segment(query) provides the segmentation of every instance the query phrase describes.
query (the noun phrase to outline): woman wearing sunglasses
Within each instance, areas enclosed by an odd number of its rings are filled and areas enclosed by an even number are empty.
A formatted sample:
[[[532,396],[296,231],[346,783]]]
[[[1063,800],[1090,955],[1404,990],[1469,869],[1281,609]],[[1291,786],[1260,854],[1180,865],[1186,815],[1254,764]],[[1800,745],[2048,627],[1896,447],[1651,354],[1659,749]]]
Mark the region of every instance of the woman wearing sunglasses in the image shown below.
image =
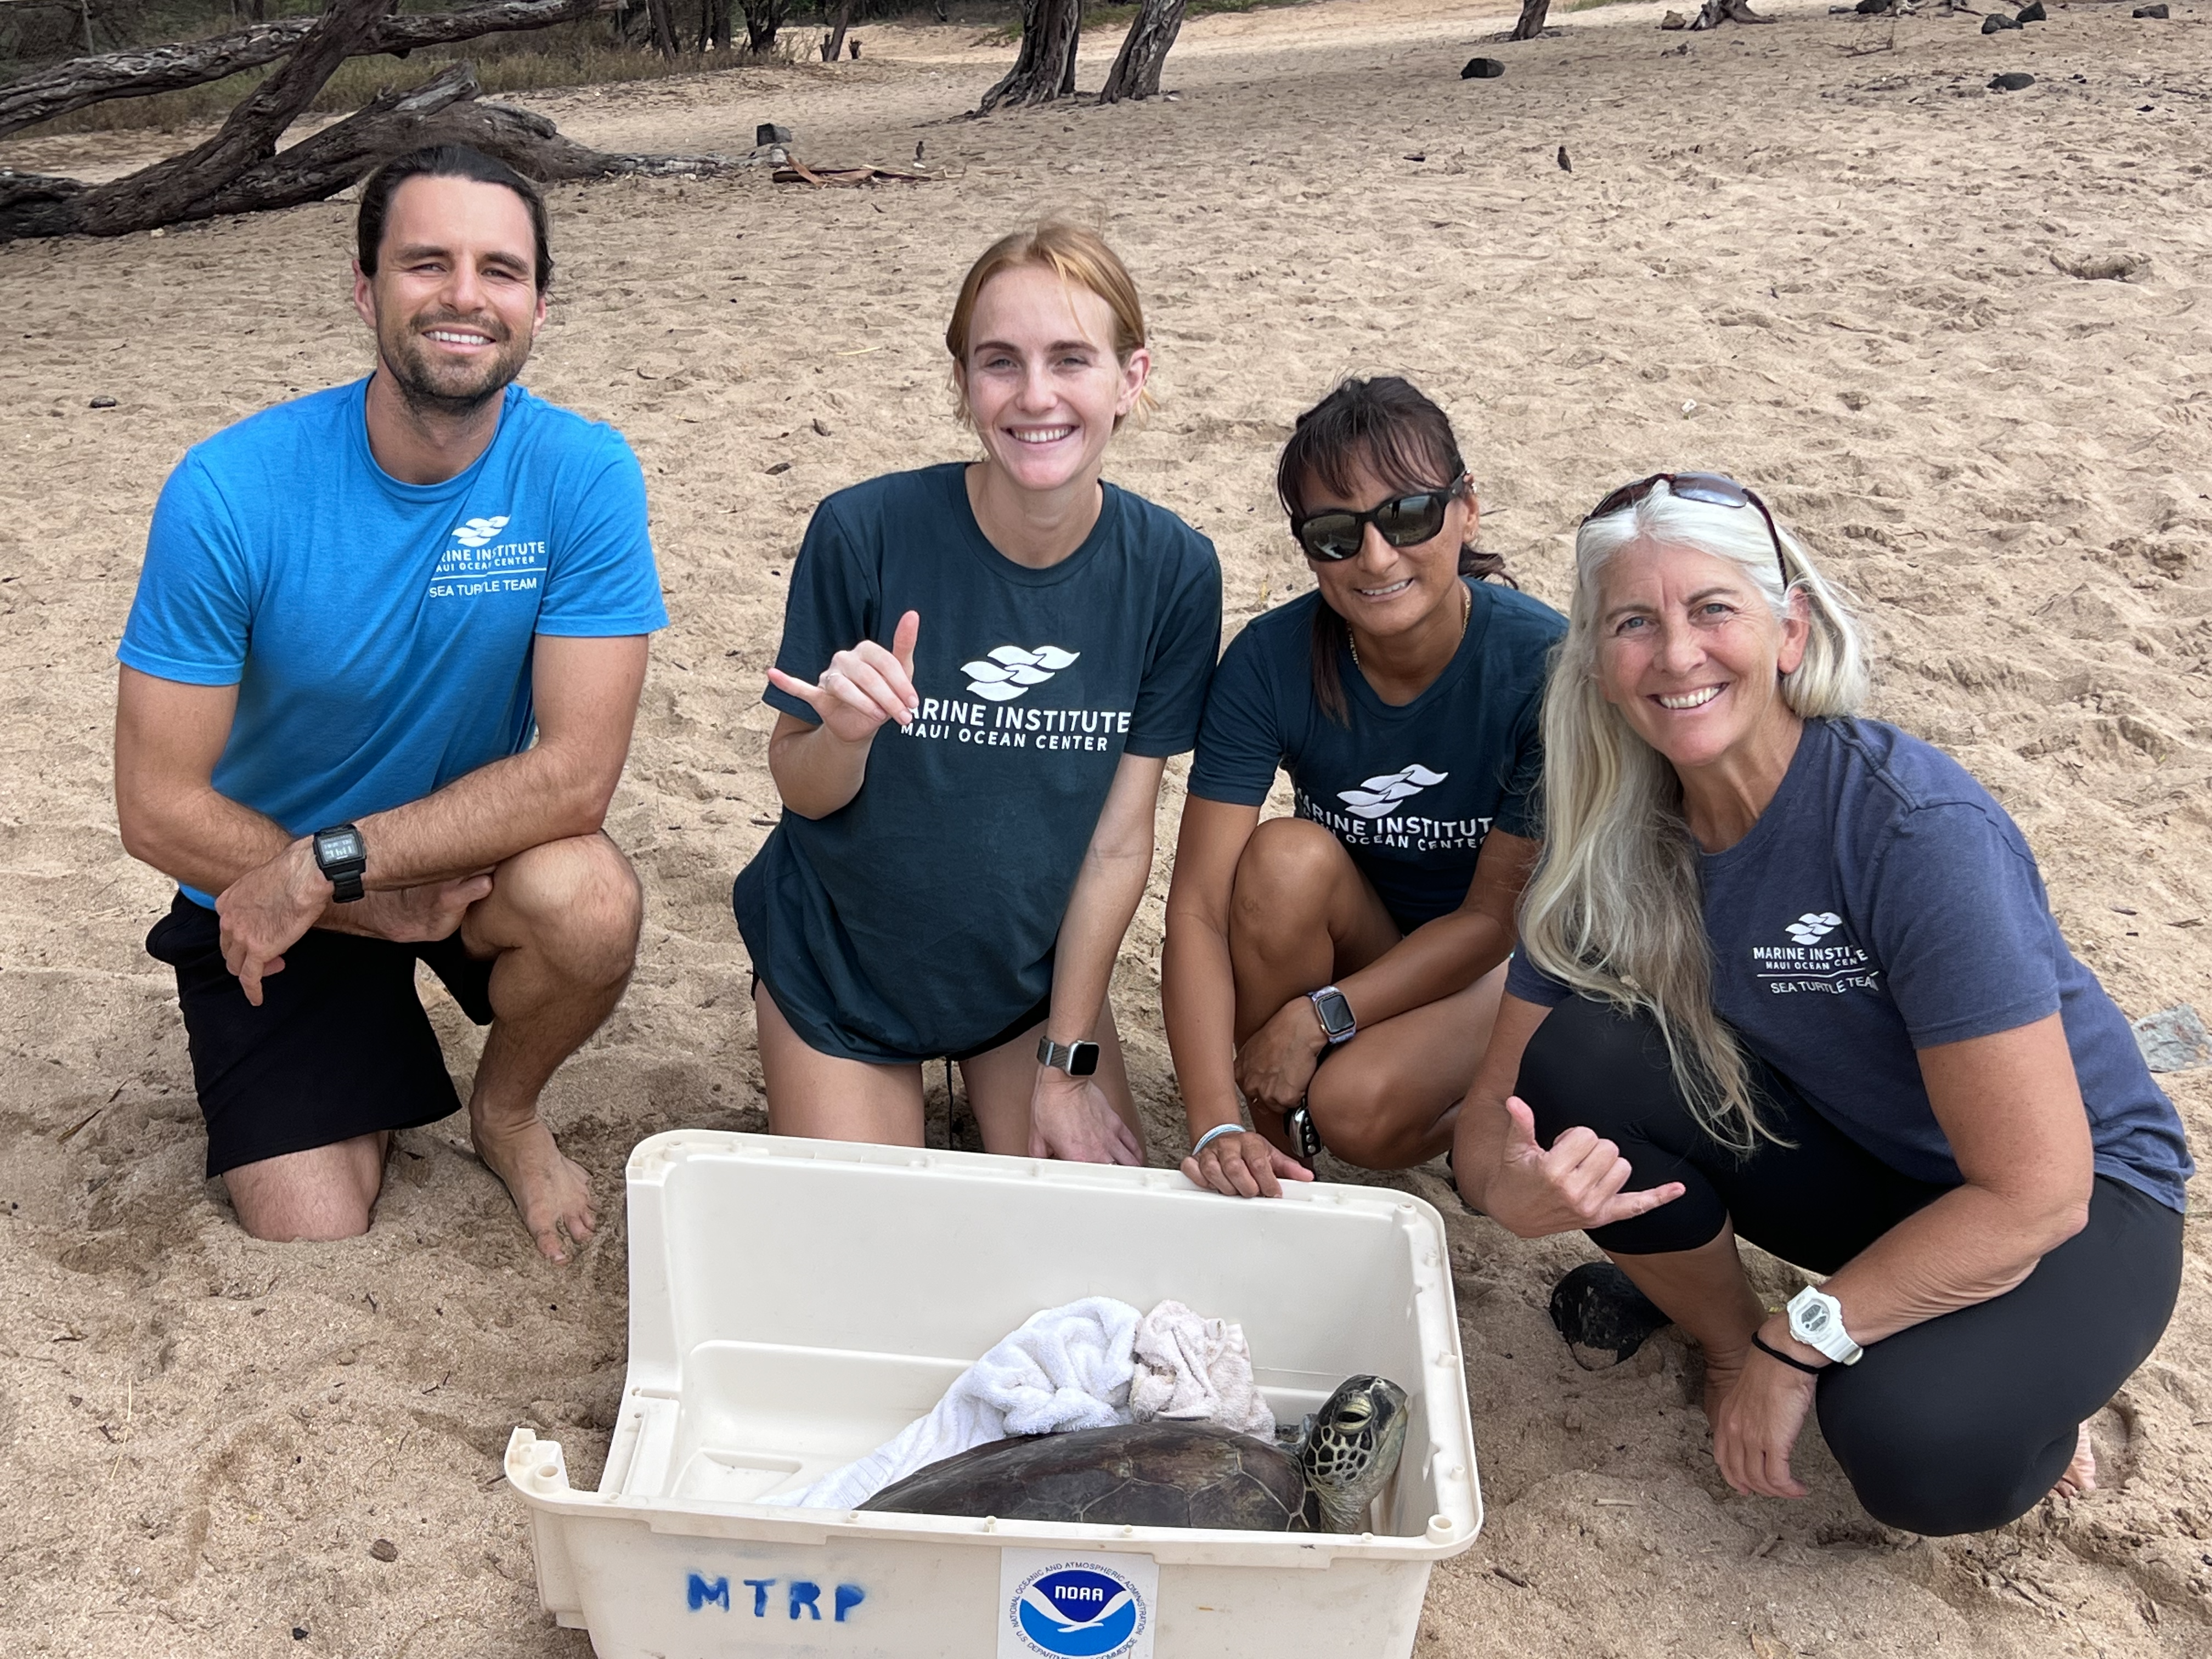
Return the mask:
[[[1219,641],[1219,572],[1211,544],[1172,514],[1100,479],[1109,440],[1143,398],[1150,364],[1141,305],[1127,269],[1095,232],[1049,222],[991,246],[967,273],[945,336],[963,418],[979,440],[982,459],[878,477],[830,495],[817,507],[796,562],[769,702],[777,711],[769,761],[786,812],[733,890],[737,916],[757,976],[755,1003],[770,1128],[779,1133],[919,1146],[923,1136],[922,1060],[959,1060],[988,1151],[1141,1164],[1143,1142],[1107,999],[1115,956],[1148,879],[1164,757],[1192,746]]]
[[[1893,726],[1856,716],[1868,680],[1856,629],[1837,593],[1754,495],[1728,478],[1691,474],[1649,477],[1609,495],[1580,529],[1570,629],[1544,704],[1546,838],[1490,1051],[1458,1119],[1455,1166],[1463,1196],[1523,1237],[1582,1228],[1704,1352],[1716,1461],[1738,1492],[1802,1497],[1790,1457],[1809,1410],[1871,1515],[1923,1535],[1986,1530],[2094,1480],[2086,1426],[2160,1339],[2177,1293],[2189,1154],[2178,1115],[2147,1072],[2124,1018],[2061,937],[2028,845],[2000,805],[1951,758]],[[1739,1237],[1827,1279],[1770,1313],[1745,1279]]]
[[[1193,1139],[1189,1178],[1224,1194],[1276,1196],[1322,1147],[1364,1168],[1405,1168],[1437,1157],[1450,1145],[1452,1115],[1482,1053],[1514,941],[1514,909],[1534,852],[1528,795],[1539,769],[1537,712],[1547,656],[1564,623],[1548,606],[1482,578],[1502,574],[1501,561],[1474,550],[1478,507],[1448,417],[1404,380],[1348,380],[1301,419],[1279,463],[1278,491],[1318,588],[1250,622],[1228,649],[1213,683],[1189,782],[1168,909],[1162,1002]],[[1279,767],[1294,786],[1295,815],[1260,822]]]

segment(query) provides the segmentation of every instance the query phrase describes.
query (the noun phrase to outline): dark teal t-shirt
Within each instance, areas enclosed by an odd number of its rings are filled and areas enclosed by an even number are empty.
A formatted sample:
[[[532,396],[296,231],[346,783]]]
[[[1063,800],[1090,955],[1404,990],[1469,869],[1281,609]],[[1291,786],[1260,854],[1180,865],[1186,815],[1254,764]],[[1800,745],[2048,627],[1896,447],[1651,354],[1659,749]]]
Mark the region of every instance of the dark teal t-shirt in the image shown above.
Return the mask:
[[[1345,846],[1403,932],[1455,910],[1466,899],[1483,841],[1492,829],[1532,837],[1530,796],[1540,771],[1540,709],[1550,649],[1566,628],[1558,612],[1513,588],[1470,582],[1471,606],[1460,647],[1442,674],[1410,703],[1392,707],[1376,694],[1346,650],[1338,654],[1350,724],[1338,724],[1319,707],[1311,687],[1310,631],[1319,594],[1311,592],[1254,619],[1230,645],[1214,678],[1188,786],[1191,795],[1255,807],[1264,803],[1279,766],[1291,775],[1297,815],[1328,827]]]
[[[921,714],[909,728],[880,727],[854,800],[818,821],[788,812],[735,883],[732,903],[751,961],[794,1029],[818,1052],[885,1064],[967,1050],[1002,1032],[1048,995],[1056,934],[1121,756],[1166,757],[1193,746],[1220,638],[1220,577],[1212,544],[1172,514],[1109,483],[1095,528],[1074,554],[1046,570],[1027,568],[998,553],[975,524],[960,463],[876,478],[828,497],[816,511],[793,572],[778,667],[811,682],[836,653],[866,637],[888,646],[904,611],[921,615],[914,674]],[[770,687],[771,707],[813,721],[806,703]]]
[[[1713,952],[1713,1005],[1747,1045],[1850,1139],[1901,1173],[1927,1183],[1957,1184],[1962,1178],[1924,1087],[1917,1051],[2015,1029],[2059,1012],[2090,1123],[2096,1169],[2179,1211],[2193,1166],[2178,1113],[2151,1078],[2124,1015],[2069,949],[2052,914],[2031,849],[2003,808],[1951,757],[1894,727],[1869,720],[1808,720],[1780,789],[1742,841],[1700,860],[1705,924]],[[1506,986],[1513,995],[1548,1007],[1570,994],[1521,953],[1513,960]]]

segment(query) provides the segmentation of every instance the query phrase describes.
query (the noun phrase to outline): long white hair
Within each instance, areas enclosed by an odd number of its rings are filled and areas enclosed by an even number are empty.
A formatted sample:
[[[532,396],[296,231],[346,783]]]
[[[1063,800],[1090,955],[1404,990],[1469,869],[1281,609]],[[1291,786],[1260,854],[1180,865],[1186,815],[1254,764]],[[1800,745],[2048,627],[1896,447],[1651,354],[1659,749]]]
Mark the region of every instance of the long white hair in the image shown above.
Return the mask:
[[[1640,501],[1582,526],[1576,543],[1576,581],[1566,632],[1555,657],[1543,708],[1542,854],[1522,902],[1519,942],[1536,966],[1581,994],[1652,1016],[1666,1042],[1677,1085],[1694,1116],[1721,1143],[1747,1152],[1767,1131],[1759,1121],[1738,1041],[1713,1008],[1711,946],[1703,921],[1698,848],[1688,829],[1678,775],[1604,696],[1596,677],[1602,578],[1612,559],[1633,543],[1686,547],[1737,562],[1780,622],[1795,611],[1810,623],[1807,648],[1797,669],[1780,678],[1781,698],[1801,718],[1854,714],[1868,693],[1868,669],[1857,629],[1840,593],[1818,570],[1802,544],[1778,525],[1788,580],[1759,510],[1687,500],[1659,485]]]

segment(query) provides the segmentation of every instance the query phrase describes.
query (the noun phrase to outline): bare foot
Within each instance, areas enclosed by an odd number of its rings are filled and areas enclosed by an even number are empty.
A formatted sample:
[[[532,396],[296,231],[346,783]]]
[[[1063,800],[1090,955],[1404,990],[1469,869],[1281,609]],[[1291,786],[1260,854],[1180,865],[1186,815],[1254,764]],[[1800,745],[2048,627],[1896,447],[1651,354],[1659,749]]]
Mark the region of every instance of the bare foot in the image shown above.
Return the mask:
[[[505,1183],[525,1224],[545,1257],[558,1264],[568,1261],[568,1241],[580,1248],[595,1232],[598,1218],[590,1200],[588,1176],[581,1167],[561,1153],[544,1121],[534,1114],[520,1122],[495,1127],[471,1116],[471,1138],[478,1156]]]
[[[2053,1495],[2069,1498],[2081,1497],[2097,1489],[2095,1456],[2088,1423],[2083,1422],[2079,1428],[2075,1454],[2051,1491]]]

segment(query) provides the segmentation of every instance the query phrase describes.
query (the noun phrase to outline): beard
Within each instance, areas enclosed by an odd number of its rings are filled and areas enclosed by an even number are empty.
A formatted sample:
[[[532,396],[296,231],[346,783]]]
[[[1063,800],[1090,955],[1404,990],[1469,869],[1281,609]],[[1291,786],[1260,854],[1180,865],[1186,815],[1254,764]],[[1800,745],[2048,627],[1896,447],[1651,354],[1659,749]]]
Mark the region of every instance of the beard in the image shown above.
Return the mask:
[[[408,406],[414,413],[453,418],[472,415],[501,394],[520,373],[529,356],[532,342],[527,334],[520,337],[493,318],[416,318],[379,327],[380,356]],[[458,325],[483,331],[493,340],[494,349],[476,361],[457,362],[444,356],[424,337],[428,329]]]

